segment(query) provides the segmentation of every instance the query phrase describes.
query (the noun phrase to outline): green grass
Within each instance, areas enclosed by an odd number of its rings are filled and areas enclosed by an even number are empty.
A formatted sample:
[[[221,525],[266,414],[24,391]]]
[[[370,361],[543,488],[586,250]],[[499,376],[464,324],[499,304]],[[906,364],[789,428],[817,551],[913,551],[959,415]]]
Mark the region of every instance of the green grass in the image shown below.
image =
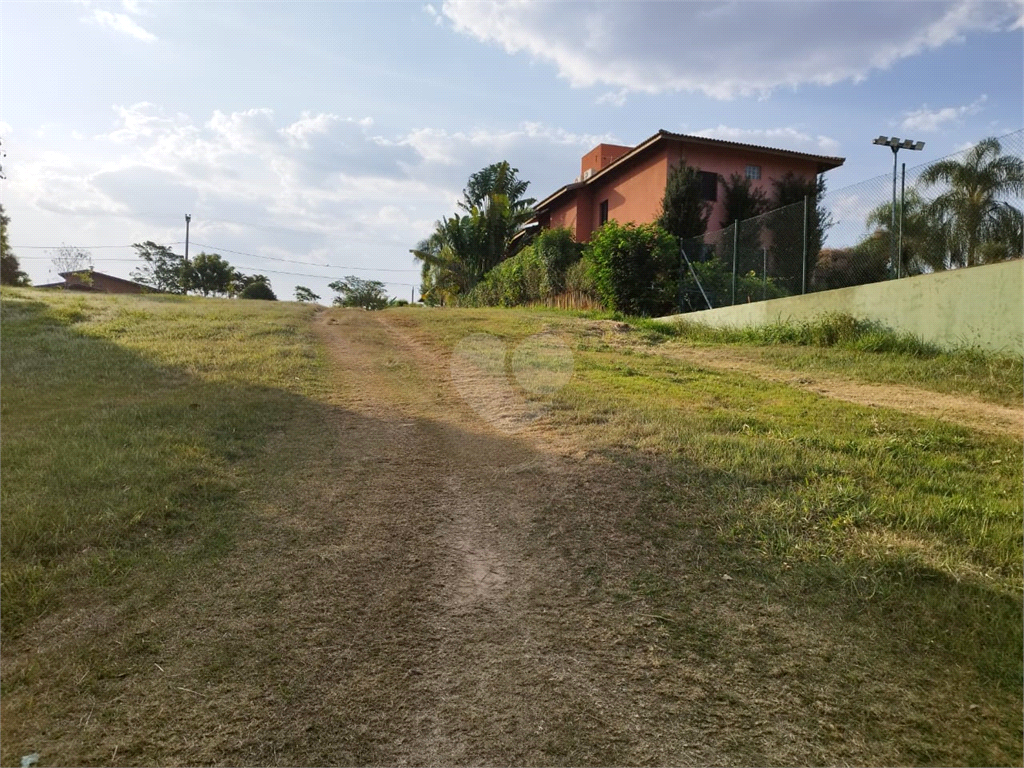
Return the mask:
[[[654,492],[641,482],[636,493],[651,497],[648,517],[623,521],[623,530],[642,528],[641,545],[666,550],[681,545],[695,521],[714,530],[721,546],[733,549],[743,570],[767,582],[784,599],[840,606],[852,616],[868,611],[882,623],[898,627],[900,641],[935,649],[947,662],[975,667],[989,682],[1020,690],[1022,627],[1020,610],[1024,529],[1022,522],[1021,441],[904,413],[862,407],[738,373],[706,369],[659,354],[660,345],[623,345],[618,332],[598,336],[584,323],[555,313],[512,310],[452,310],[394,316],[394,322],[422,331],[420,337],[449,350],[468,333],[493,333],[513,347],[520,339],[543,330],[559,330],[571,340],[576,363],[572,382],[551,400],[547,429],[577,433],[577,440],[651,481]],[[632,591],[655,601],[657,609],[671,615],[685,601],[673,572],[647,566]],[[903,351],[856,353],[886,360],[904,372],[898,378],[922,385],[907,360],[942,360],[911,344]],[[979,366],[961,385],[962,390],[991,388],[989,371]],[[798,331],[796,337],[812,343],[844,343],[822,328]],[[839,357],[827,357],[834,370],[844,370]],[[854,344],[861,331],[845,326]],[[1005,385],[1009,363],[996,374]],[[854,351],[825,347],[825,355]]]
[[[0,491],[2,507],[2,626],[6,637],[17,635],[29,622],[80,594],[124,590],[127,583],[151,580],[157,593],[179,571],[231,548],[239,510],[244,509],[244,464],[304,397],[315,393],[323,382],[323,361],[308,329],[312,309],[290,303],[236,302],[159,297],[78,296],[54,292],[4,289],[1,297],[3,482]]]
[[[630,319],[631,323],[650,341],[657,343],[672,340],[700,346],[729,345],[741,349],[752,359],[799,371],[830,373],[873,383],[906,384],[945,393],[970,395],[1005,405],[1020,405],[1024,398],[1024,358],[1019,354],[997,354],[970,347],[948,350],[929,344],[910,334],[897,332],[873,322],[842,314],[830,314],[811,321],[736,328],[717,328],[684,320],[669,323],[651,319]]]

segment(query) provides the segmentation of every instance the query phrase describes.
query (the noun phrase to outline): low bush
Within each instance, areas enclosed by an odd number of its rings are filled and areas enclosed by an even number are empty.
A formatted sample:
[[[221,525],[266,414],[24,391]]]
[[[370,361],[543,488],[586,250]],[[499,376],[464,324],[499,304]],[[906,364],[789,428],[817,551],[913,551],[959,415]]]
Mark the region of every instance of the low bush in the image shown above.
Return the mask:
[[[258,281],[246,286],[243,291],[239,294],[240,298],[245,299],[268,300],[278,300],[270,286],[266,282]]]
[[[587,249],[587,257],[593,265],[591,272],[601,301],[607,309],[637,316],[655,316],[667,314],[675,310],[677,303],[679,254],[676,239],[661,227],[655,224],[638,225],[630,224],[621,225],[610,220],[593,234]]]

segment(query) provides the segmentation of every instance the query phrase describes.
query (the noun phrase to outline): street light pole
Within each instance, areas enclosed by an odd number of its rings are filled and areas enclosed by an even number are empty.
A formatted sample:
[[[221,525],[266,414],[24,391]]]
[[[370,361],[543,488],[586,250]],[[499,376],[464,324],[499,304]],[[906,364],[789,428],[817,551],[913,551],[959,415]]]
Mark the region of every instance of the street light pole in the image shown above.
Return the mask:
[[[188,264],[188,222],[191,221],[191,214],[186,212],[185,217],[185,263]]]
[[[874,140],[873,144],[883,146],[889,146],[893,154],[892,201],[890,235],[893,251],[892,262],[896,267],[897,277],[901,277],[901,253],[899,253],[896,235],[896,191],[897,169],[897,157],[899,149],[905,149],[919,151],[923,149],[925,145],[924,141],[904,140],[894,137],[880,136]],[[901,198],[901,207],[903,202]]]

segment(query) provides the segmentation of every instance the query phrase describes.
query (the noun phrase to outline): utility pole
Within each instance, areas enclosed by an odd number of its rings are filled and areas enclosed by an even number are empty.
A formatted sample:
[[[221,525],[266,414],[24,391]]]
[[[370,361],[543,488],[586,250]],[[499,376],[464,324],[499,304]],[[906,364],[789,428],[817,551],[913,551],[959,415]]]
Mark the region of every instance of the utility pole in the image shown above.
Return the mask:
[[[189,262],[188,251],[189,253],[189,228],[191,216],[190,214],[185,214],[186,228],[185,253],[184,259],[187,266]]]

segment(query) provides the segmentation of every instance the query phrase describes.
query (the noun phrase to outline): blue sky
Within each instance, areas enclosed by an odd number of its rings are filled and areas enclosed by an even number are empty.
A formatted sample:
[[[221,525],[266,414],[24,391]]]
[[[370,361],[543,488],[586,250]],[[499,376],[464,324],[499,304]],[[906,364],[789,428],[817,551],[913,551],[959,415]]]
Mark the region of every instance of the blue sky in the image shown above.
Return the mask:
[[[9,242],[35,283],[55,280],[47,246],[91,246],[96,269],[127,278],[133,268],[131,243],[147,239],[170,244],[184,240],[184,214],[192,214],[190,253],[217,251],[243,271],[268,274],[280,298],[290,298],[297,283],[330,300],[329,281],[351,274],[385,282],[393,296],[408,297],[420,274],[409,252],[442,215],[450,215],[470,173],[505,158],[530,182],[530,195],[542,198],[578,174],[580,156],[601,141],[633,145],[661,129],[846,157],[846,165],[825,175],[830,192],[891,171],[891,153],[870,143],[879,133],[926,141],[925,150],[907,159],[908,165],[946,156],[984,137],[1024,127],[1024,4],[999,2],[479,2],[457,1],[409,2],[20,2],[9,0],[0,7],[0,127],[5,151],[2,202],[11,220]]]

